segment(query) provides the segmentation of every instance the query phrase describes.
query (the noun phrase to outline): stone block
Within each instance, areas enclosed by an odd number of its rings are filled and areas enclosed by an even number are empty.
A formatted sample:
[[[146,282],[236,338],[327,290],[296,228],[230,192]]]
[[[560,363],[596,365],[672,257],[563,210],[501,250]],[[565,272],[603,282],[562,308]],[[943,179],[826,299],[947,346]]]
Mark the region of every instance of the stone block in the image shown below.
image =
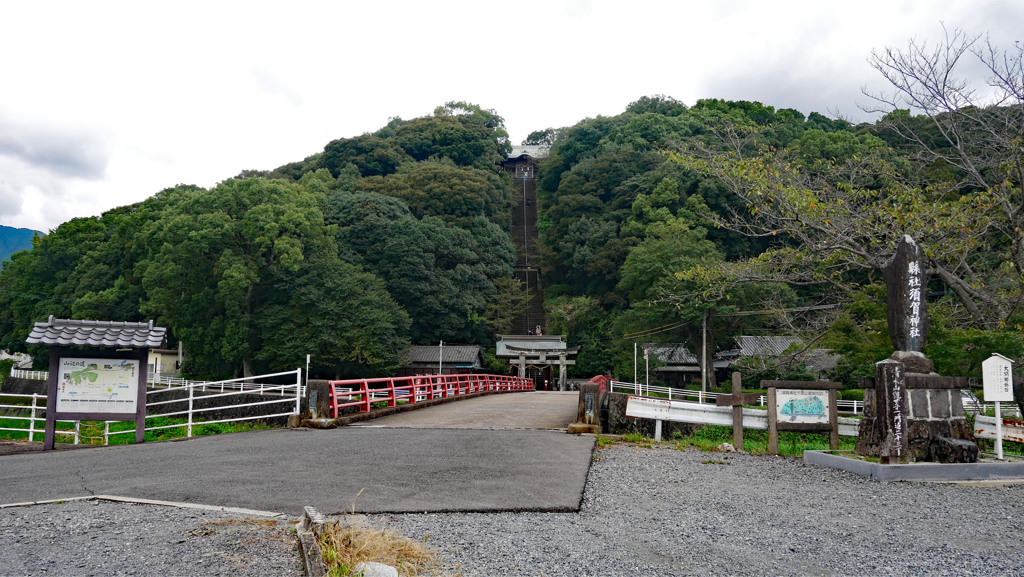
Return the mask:
[[[928,399],[929,399],[929,391],[925,390],[909,390],[910,410],[910,417],[916,419],[928,419],[930,415]]]
[[[897,350],[890,357],[890,359],[903,363],[907,373],[928,374],[934,371],[934,362],[929,359],[919,352],[915,351]]]
[[[928,459],[931,440],[931,433],[928,420],[907,419],[908,450],[915,461],[923,461]]]
[[[955,418],[950,420],[950,425],[951,437],[960,440],[964,440],[973,442],[975,438],[974,432],[971,427],[966,418]]]
[[[949,419],[952,415],[950,397],[954,392],[959,398],[959,391],[943,390],[931,389],[933,390],[926,390],[930,404],[930,416],[934,419]]]
[[[874,418],[863,417],[858,426],[858,439],[855,448],[855,452],[860,455],[877,457],[879,454],[878,450],[880,443],[879,432]]]
[[[601,415],[605,398],[601,393],[601,387],[595,383],[586,383],[580,386],[580,390],[576,423],[591,425],[595,425],[601,428]]]
[[[937,437],[932,439],[931,450],[930,449],[932,461],[943,463],[973,463],[977,462],[978,456],[978,447],[976,443],[960,439],[956,439],[948,437]]]
[[[877,413],[876,404],[876,392],[874,388],[866,388],[864,391],[864,400],[863,417],[872,419],[876,417]],[[871,381],[873,387],[874,381],[872,377]]]
[[[948,437],[952,436],[951,426],[948,420],[942,419],[944,420],[934,420],[928,421],[929,435],[931,438],[944,437]]]
[[[959,390],[954,390],[950,392],[952,394],[950,403],[951,415],[954,418],[961,418],[965,417],[965,413],[960,392]]]
[[[353,569],[354,574],[366,577],[400,577],[397,568],[378,562],[364,562],[357,563]]]

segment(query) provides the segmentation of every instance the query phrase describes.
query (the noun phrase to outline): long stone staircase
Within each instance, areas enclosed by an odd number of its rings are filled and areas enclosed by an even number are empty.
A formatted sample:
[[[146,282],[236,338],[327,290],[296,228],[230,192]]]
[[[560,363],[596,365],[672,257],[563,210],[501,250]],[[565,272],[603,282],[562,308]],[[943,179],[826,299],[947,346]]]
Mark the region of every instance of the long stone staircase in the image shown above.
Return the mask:
[[[536,180],[533,172],[528,172],[525,176],[521,173],[514,174],[513,184],[516,189],[515,202],[512,209],[512,226],[511,235],[517,251],[516,278],[522,283],[529,296],[527,309],[513,321],[513,334],[533,334],[539,325],[546,332],[546,324],[543,309],[543,295],[538,264],[537,238],[538,240],[537,216]]]

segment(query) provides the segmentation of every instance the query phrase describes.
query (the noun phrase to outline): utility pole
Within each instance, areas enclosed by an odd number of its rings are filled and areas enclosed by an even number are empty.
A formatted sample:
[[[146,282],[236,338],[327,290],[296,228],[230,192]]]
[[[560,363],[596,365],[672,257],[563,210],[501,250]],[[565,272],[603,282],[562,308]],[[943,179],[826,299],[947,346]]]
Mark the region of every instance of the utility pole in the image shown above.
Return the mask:
[[[701,391],[706,394],[707,391],[707,361],[708,357],[707,350],[707,329],[708,311],[705,312],[702,318],[702,336],[701,359]]]
[[[439,343],[439,375],[443,375],[443,339]]]

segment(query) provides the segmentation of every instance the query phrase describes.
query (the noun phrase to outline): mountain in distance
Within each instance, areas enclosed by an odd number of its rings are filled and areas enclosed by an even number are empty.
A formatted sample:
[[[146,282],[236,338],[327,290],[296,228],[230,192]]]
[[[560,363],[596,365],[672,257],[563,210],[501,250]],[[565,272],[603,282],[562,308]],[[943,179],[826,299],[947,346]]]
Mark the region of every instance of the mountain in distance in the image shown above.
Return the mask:
[[[28,229],[16,228],[0,225],[0,262],[9,260],[13,253],[33,248],[32,242],[33,236],[38,232]]]

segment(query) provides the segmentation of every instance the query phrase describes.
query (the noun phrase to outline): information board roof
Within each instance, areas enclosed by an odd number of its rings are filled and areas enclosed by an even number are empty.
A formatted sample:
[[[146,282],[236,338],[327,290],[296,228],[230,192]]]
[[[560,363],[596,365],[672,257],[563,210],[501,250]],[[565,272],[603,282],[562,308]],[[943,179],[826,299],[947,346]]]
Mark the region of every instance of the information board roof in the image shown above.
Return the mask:
[[[58,346],[92,347],[103,348],[128,348],[139,349],[160,347],[164,345],[166,336],[166,328],[154,326],[152,321],[145,323],[60,319],[56,319],[51,316],[48,321],[36,323],[25,343]]]

